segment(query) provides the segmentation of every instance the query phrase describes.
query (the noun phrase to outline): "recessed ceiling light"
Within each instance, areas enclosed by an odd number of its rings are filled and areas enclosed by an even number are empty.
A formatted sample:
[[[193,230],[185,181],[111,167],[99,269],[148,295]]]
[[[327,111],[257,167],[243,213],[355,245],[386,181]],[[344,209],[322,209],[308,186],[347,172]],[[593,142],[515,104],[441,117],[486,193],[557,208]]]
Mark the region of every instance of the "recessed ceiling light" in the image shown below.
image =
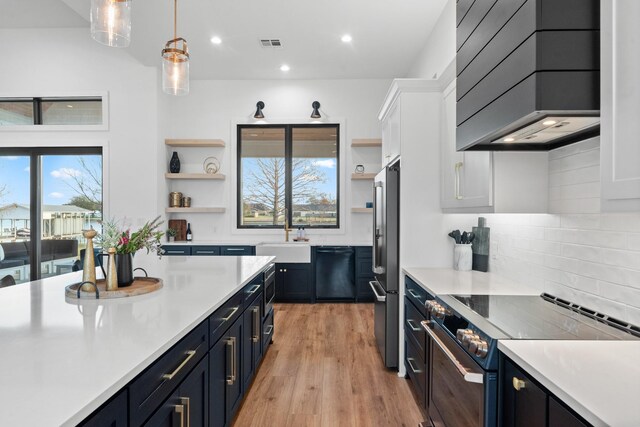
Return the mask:
[[[216,44],[221,44],[222,41],[220,37],[215,36],[210,39],[211,43]]]
[[[290,70],[290,67],[288,65],[284,64],[280,67],[280,69],[281,71],[286,72]]]
[[[549,126],[553,125],[557,123],[557,121],[553,120],[548,120],[541,123],[545,126]]]
[[[512,137],[508,137],[503,140],[505,142],[513,142],[516,140]]]
[[[341,41],[345,43],[348,43],[352,41],[352,36],[348,34],[346,34],[341,37]]]

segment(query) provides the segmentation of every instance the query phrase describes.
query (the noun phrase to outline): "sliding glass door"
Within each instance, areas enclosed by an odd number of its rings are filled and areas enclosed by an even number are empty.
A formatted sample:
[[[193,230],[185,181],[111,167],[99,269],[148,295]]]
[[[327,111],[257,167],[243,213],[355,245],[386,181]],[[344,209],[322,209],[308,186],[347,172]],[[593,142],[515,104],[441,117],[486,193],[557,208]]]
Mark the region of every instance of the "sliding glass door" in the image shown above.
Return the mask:
[[[10,154],[10,149],[0,148],[0,247],[0,279],[11,275],[17,283],[67,273],[80,268],[86,242],[82,235],[82,230],[93,227],[99,230],[99,224],[102,218],[102,162],[101,149],[93,147],[69,148],[54,148],[15,149]]]

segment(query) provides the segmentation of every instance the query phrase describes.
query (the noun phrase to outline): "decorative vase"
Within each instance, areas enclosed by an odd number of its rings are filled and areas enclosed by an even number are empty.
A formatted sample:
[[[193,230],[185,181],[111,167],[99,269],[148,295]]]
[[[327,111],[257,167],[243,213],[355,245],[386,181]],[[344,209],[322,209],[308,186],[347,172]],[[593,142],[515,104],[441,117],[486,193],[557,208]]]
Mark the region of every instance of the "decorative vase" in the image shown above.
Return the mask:
[[[180,171],[180,161],[178,155],[176,151],[174,151],[171,158],[169,166],[169,169],[171,173],[179,173]]]
[[[115,257],[116,252],[116,248],[108,248],[108,268],[106,278],[106,291],[113,291],[117,290],[118,286],[117,273]]]
[[[133,277],[132,254],[115,254],[116,259],[117,279],[118,287],[125,287],[130,286],[134,279]]]
[[[95,261],[93,245],[93,238],[98,234],[92,227],[90,230],[83,230],[82,233],[87,240],[87,245],[85,251],[82,282],[90,282],[94,285],[92,285],[86,283],[82,285],[82,290],[86,292],[95,291],[96,280]]]

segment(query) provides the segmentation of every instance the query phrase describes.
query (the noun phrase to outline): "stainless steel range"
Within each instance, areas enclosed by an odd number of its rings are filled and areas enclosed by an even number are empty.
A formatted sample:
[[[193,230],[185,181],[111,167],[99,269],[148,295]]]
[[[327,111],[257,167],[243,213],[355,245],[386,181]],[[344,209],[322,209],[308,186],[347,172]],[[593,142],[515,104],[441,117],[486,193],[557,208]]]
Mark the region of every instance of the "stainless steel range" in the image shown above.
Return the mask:
[[[548,294],[537,296],[477,295],[445,295],[426,302],[427,310],[430,314],[430,319],[421,323],[430,338],[429,369],[429,415],[434,426],[462,427],[497,426],[498,353],[497,341],[503,339],[552,340],[640,340],[640,328],[606,315]]]

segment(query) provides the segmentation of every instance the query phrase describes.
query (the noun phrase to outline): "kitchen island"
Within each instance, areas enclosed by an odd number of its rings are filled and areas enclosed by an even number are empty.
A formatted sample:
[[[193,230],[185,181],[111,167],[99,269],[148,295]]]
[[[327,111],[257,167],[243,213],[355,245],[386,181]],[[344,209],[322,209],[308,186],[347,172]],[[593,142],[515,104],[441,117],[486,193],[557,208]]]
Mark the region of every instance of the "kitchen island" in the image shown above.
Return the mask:
[[[167,257],[159,261],[157,270],[149,272],[150,276],[162,278],[164,285],[162,289],[146,295],[112,300],[65,300],[65,285],[81,280],[81,273],[73,273],[0,289],[0,397],[3,409],[0,413],[0,425],[40,426],[49,425],[76,425],[128,384],[175,344],[197,327],[261,273],[272,261],[274,257],[223,257],[219,258]]]

